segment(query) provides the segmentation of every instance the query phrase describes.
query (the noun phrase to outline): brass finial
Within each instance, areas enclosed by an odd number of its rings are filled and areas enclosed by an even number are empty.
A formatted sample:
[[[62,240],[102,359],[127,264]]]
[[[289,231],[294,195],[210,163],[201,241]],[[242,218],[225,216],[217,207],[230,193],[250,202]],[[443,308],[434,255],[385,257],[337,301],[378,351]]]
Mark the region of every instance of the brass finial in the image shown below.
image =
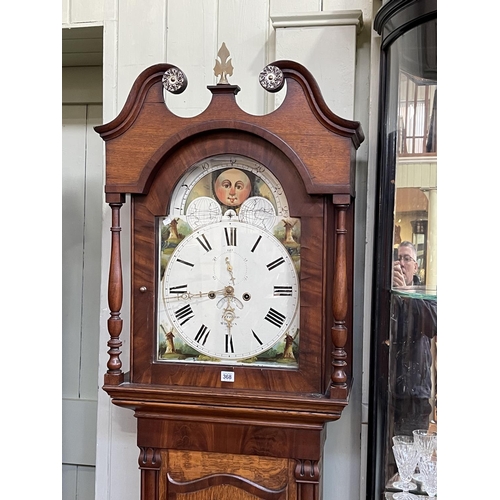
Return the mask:
[[[218,58],[216,61],[214,68],[214,73],[216,77],[220,75],[220,81],[216,84],[228,84],[227,75],[232,76],[233,72],[233,67],[229,58],[229,52],[224,42],[223,42],[218,52]]]

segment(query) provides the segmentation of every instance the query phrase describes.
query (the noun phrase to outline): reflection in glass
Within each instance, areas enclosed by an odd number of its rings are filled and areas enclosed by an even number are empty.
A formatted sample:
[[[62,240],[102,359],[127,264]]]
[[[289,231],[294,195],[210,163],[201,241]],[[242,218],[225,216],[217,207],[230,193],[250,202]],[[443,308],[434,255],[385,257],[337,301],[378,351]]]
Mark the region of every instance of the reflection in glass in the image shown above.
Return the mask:
[[[387,448],[390,452],[386,454],[386,487],[394,492],[398,469],[390,450],[392,445],[414,443],[421,433],[414,440],[414,431],[420,431],[436,437],[435,381],[436,375],[435,350],[434,346],[437,336],[437,302],[434,296],[428,296],[415,292],[406,291],[394,292],[391,297],[391,326],[389,338],[389,352],[387,406]],[[420,489],[421,484],[419,480],[416,485]],[[414,445],[419,451],[418,445]]]
[[[411,297],[404,295],[393,295],[392,300],[392,326],[390,334],[391,346],[389,356],[389,410],[393,416],[390,420],[392,424],[391,435],[407,435],[411,437],[414,429],[429,428],[433,415],[432,387],[433,383],[433,363],[432,342],[437,334],[437,304],[435,300],[427,300],[417,297]]]
[[[437,290],[437,227],[436,223],[437,193],[437,84],[434,72],[412,60],[403,51],[409,47],[415,35],[409,31],[391,49],[391,55],[399,61],[391,75],[391,85],[397,88],[396,97],[391,98],[391,104],[397,117],[394,123],[396,144],[395,149],[395,188],[394,229],[393,244],[396,259],[400,243],[408,240],[414,247],[417,266],[414,282],[406,285],[425,286],[426,292]],[[405,285],[394,282],[393,286],[400,287]]]

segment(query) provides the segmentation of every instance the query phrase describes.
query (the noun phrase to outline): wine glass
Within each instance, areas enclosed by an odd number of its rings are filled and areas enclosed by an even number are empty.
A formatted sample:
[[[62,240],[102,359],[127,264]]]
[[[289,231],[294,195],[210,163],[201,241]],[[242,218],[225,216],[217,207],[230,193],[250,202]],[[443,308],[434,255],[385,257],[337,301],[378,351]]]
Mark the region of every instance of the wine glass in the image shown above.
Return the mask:
[[[392,439],[394,445],[397,444],[413,444],[414,442],[413,438],[412,436],[404,435],[394,435]]]
[[[414,442],[419,452],[419,465],[421,460],[429,459],[436,450],[437,448],[437,433],[433,431],[429,431],[426,429],[415,429],[413,433]],[[413,475],[414,480],[422,481],[422,475],[417,473]],[[420,464],[419,467],[420,470]]]
[[[424,458],[419,462],[422,479],[422,487],[427,493],[429,497],[435,497],[437,492],[437,457],[434,455],[428,458]]]
[[[417,429],[413,431],[413,440],[419,450],[421,456],[429,458],[437,448],[437,432],[433,431],[429,431],[426,429]]]
[[[411,482],[412,476],[415,470],[419,456],[419,452],[416,446],[412,443],[401,443],[397,444],[394,444],[392,448],[401,481],[394,482],[393,487],[404,491],[396,493],[393,496],[394,500],[405,500],[418,499],[417,495],[410,494],[409,490],[416,488],[416,484]]]

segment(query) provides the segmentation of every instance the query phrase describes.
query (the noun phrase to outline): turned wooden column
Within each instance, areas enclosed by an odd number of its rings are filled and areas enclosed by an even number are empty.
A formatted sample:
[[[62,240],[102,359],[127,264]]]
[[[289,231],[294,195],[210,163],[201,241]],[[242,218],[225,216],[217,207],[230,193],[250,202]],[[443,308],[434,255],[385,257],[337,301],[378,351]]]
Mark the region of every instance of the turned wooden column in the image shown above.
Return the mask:
[[[118,195],[112,196],[108,195],[108,200],[112,211],[111,236],[111,253],[108,286],[108,301],[110,312],[110,316],[108,320],[108,330],[110,338],[107,344],[109,348],[108,352],[109,358],[107,365],[108,369],[104,376],[105,384],[118,385],[124,381],[124,375],[121,369],[122,363],[120,359],[122,343],[120,339],[123,322],[121,318],[121,310],[123,298],[123,287],[120,234],[121,230],[120,223],[120,212],[124,199],[123,195]]]
[[[335,255],[333,293],[333,302],[332,306],[334,323],[331,332],[333,348],[331,356],[332,360],[331,391],[331,397],[346,398],[348,393],[347,380],[347,375],[345,369],[347,365],[347,354],[344,348],[346,344],[348,332],[345,324],[348,310],[347,253],[347,243],[346,212],[349,207],[349,196],[334,196],[334,200],[336,215],[335,242]]]

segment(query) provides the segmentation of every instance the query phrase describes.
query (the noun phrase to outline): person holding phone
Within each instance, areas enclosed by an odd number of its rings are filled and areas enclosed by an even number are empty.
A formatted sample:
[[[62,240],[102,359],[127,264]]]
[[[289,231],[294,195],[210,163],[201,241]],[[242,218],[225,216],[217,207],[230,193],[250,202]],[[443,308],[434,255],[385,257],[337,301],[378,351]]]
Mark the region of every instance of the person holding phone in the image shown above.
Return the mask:
[[[394,261],[393,268],[393,287],[398,288],[408,286],[420,285],[420,280],[417,274],[418,270],[417,255],[416,249],[412,243],[408,241],[404,241],[399,244],[398,251],[397,260]]]

